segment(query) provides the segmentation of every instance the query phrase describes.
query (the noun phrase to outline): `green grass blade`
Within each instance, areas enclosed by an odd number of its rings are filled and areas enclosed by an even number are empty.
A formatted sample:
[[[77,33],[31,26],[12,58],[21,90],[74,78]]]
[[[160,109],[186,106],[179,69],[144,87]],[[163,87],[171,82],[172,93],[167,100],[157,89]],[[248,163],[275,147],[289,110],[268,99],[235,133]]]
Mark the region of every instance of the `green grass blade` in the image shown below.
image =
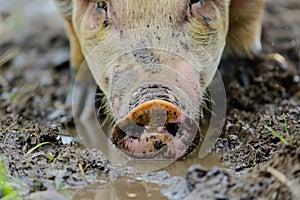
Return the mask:
[[[8,170],[7,170],[5,165],[3,162],[1,156],[0,159],[0,187],[2,190],[4,196],[0,199],[3,200],[15,200],[20,199],[18,192],[14,190],[16,189],[14,187],[15,183],[9,178]]]
[[[51,144],[53,147],[54,145],[55,144],[48,142],[44,142],[42,143],[41,143],[35,146],[28,150],[28,152],[24,155],[27,155],[31,153],[40,147],[44,145]]]
[[[291,136],[288,130],[286,117],[284,117],[284,118],[285,132],[288,137],[291,142],[292,140]]]
[[[16,200],[21,199],[17,192],[15,191],[11,191],[10,193],[6,194],[3,195],[5,196],[0,199],[2,200]]]
[[[278,138],[280,139],[280,141],[286,145],[289,143],[279,134],[272,128],[266,125],[264,127],[268,130],[274,135]]]

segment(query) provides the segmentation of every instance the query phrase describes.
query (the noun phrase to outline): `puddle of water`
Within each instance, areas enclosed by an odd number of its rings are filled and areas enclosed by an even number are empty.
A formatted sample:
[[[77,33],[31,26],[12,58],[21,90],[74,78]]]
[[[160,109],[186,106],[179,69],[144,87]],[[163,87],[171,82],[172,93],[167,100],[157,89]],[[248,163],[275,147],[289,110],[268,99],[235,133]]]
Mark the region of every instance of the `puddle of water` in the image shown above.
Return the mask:
[[[205,167],[210,168],[216,166],[221,166],[220,160],[216,154],[210,154],[202,159],[198,159],[197,156],[190,157],[184,160],[175,161],[175,162],[163,169],[156,172],[151,173],[147,173],[137,174],[128,172],[126,175],[118,176],[113,180],[108,177],[102,177],[104,183],[94,184],[79,190],[75,191],[71,191],[72,195],[72,199],[77,200],[85,199],[106,200],[111,200],[120,199],[124,200],[143,199],[155,200],[159,199],[163,200],[168,198],[161,194],[161,190],[168,188],[172,185],[184,180],[187,171],[189,167],[193,164],[200,164]],[[114,171],[123,170],[121,169],[114,169]]]
[[[163,199],[161,200],[168,199],[163,196],[159,191],[168,187],[166,186],[162,186],[151,183],[147,183],[143,181],[137,181],[129,180],[127,176],[122,178],[118,180],[108,184],[100,189],[94,188],[85,188],[75,193],[72,199],[77,200],[87,199],[104,200],[113,200],[120,199],[124,200],[141,199],[146,199],[152,200]]]
[[[208,155],[201,159],[197,158],[199,157],[194,153],[195,155],[190,156],[184,160],[178,160],[166,167],[165,170],[169,172],[171,176],[178,176],[185,177],[188,170],[188,169],[191,165],[198,164],[202,165],[204,167],[209,169],[216,166],[219,167],[225,167],[223,166],[222,166],[221,161],[219,155],[212,153],[208,154]]]
[[[112,146],[108,136],[102,135],[104,133],[99,130],[99,126],[97,122],[89,121],[91,122],[85,122],[85,125],[81,124],[76,124],[76,129],[82,132],[79,135],[85,145],[90,148],[92,147],[100,149],[110,159],[115,166],[118,163],[123,163],[123,167],[116,167],[112,173],[116,173],[117,174],[115,178],[104,177],[106,184],[96,184],[89,186],[77,191],[72,191],[73,195],[72,199],[103,199],[107,200],[122,199],[168,199],[162,195],[160,191],[169,187],[179,179],[182,181],[185,177],[189,167],[194,164],[199,164],[207,168],[211,168],[216,166],[225,168],[221,164],[220,155],[214,153],[210,153],[202,159],[199,159],[199,148],[193,153],[183,160],[178,160],[174,162],[166,161],[159,161],[159,162],[151,160],[144,161],[134,160],[128,160],[128,157],[121,153]],[[124,174],[124,166],[137,168],[140,173],[130,172],[130,170]],[[154,171],[154,177],[142,178],[146,173],[144,173]],[[160,173],[165,172],[162,174],[169,174],[162,180],[157,179],[163,175]],[[71,130],[74,134],[74,130]]]

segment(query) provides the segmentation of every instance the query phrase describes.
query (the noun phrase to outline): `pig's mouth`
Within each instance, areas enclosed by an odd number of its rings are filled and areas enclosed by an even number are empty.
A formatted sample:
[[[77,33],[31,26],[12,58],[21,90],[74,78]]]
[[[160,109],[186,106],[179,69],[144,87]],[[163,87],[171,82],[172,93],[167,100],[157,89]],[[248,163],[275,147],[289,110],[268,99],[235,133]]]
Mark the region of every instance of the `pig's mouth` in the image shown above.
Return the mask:
[[[193,119],[181,112],[179,108],[172,103],[161,99],[155,99],[144,102],[133,109],[132,109],[128,115],[116,122],[112,134],[112,141],[116,146],[119,149],[131,157],[143,159],[176,159],[184,157],[196,147],[200,139],[200,134],[198,130],[198,123]]]

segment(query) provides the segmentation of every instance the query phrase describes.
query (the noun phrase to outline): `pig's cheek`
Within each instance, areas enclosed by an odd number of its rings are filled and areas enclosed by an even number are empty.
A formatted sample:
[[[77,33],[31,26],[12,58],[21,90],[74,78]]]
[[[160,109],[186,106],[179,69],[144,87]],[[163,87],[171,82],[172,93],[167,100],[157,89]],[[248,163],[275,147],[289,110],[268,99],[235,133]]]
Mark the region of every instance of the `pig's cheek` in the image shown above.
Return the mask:
[[[120,109],[120,102],[119,98],[116,98],[113,103],[113,108],[116,112],[117,111]]]
[[[85,0],[74,0],[73,3],[73,15],[74,15],[78,16],[83,15],[87,8],[89,4],[89,2]]]
[[[196,71],[200,69],[195,69],[191,64],[184,62],[179,62],[173,63],[174,68],[181,76],[185,78],[185,79],[189,85],[193,90],[195,93],[197,97],[197,100],[200,101],[202,96],[202,86],[200,81],[201,79],[199,74],[200,73]],[[181,89],[185,91],[185,88],[181,88]],[[184,85],[183,83],[182,85]]]

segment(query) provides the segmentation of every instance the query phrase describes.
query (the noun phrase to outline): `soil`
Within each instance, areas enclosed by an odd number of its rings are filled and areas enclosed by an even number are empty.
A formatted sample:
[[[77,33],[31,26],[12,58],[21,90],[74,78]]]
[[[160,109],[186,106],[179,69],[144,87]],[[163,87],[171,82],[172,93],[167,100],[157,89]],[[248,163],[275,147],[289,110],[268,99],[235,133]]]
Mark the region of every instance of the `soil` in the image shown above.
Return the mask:
[[[106,192],[113,193],[110,197],[124,199],[131,197],[137,199],[155,199],[159,198],[182,199],[300,199],[300,33],[300,4],[299,0],[269,1],[265,12],[262,37],[263,53],[253,58],[230,61],[223,61],[237,70],[228,77],[224,76],[228,106],[227,114],[223,133],[211,151],[211,155],[218,157],[218,163],[214,167],[189,163],[188,159],[174,163],[181,167],[181,163],[185,162],[185,167],[179,169],[180,173],[167,169],[152,173],[137,174],[134,169],[117,167],[98,149],[85,149],[75,138],[66,143],[64,135],[70,131],[67,116],[68,109],[64,103],[68,89],[68,73],[69,59],[68,41],[65,35],[62,22],[52,4],[36,1],[37,8],[27,6],[16,9],[19,0],[14,3],[4,3],[0,11],[0,139],[0,152],[10,174],[17,182],[16,186],[21,196],[28,199],[46,198],[50,195],[57,199],[70,198],[77,199],[86,198],[105,199]],[[286,140],[287,145],[265,127],[271,127]],[[46,143],[29,154],[30,149],[46,141]],[[138,195],[133,192],[138,187],[145,192]],[[42,17],[36,19],[37,14]]]

